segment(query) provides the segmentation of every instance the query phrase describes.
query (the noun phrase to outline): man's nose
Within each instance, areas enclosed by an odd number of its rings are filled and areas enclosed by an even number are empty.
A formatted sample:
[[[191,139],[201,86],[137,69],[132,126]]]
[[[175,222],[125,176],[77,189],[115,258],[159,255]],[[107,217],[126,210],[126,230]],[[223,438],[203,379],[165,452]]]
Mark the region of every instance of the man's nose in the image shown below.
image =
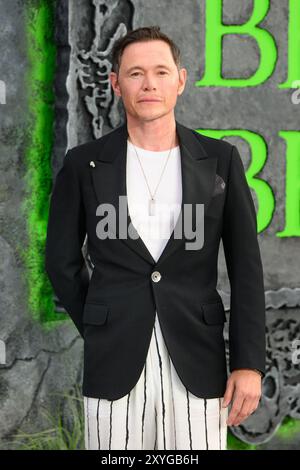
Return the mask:
[[[147,75],[145,75],[143,82],[143,88],[150,88],[148,89],[156,88],[155,82],[155,78],[151,76]]]

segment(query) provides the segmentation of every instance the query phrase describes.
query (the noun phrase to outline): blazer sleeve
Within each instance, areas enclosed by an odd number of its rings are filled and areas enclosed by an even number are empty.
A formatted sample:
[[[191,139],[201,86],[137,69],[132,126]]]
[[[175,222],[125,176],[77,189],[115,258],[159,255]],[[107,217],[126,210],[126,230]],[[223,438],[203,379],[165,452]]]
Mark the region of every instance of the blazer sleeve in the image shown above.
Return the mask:
[[[46,239],[45,260],[45,268],[55,293],[77,328],[83,338],[83,331],[82,314],[89,283],[89,273],[82,252],[82,246],[86,235],[85,216],[78,175],[72,157],[72,151],[70,150],[65,154],[63,165],[56,177],[51,197]]]
[[[227,188],[227,193],[225,202],[222,235],[223,245],[231,291],[229,329],[229,365],[230,371],[242,368],[259,369],[265,376],[266,342],[265,330],[266,326],[263,269],[257,235],[257,221],[255,208],[251,193],[245,175],[243,163],[237,148],[233,145]]]

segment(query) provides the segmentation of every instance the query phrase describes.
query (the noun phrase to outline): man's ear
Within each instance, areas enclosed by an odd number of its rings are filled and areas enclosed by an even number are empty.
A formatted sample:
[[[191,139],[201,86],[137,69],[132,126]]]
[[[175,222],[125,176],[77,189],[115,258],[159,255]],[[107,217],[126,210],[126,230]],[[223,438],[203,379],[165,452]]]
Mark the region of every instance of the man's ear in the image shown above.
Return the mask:
[[[118,79],[118,75],[114,72],[110,72],[109,77],[111,84],[115,94],[120,97],[121,97],[120,87],[119,86]]]
[[[178,92],[178,96],[179,96],[183,93],[185,86],[187,78],[187,69],[185,68],[181,68],[179,72],[179,79]]]

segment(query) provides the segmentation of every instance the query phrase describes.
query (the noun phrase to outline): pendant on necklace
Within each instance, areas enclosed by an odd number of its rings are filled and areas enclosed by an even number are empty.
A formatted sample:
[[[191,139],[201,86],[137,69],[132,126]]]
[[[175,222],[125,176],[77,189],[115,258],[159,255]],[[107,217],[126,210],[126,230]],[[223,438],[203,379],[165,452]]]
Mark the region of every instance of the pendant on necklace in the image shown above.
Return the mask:
[[[154,216],[155,214],[155,201],[152,197],[149,201],[149,216]]]

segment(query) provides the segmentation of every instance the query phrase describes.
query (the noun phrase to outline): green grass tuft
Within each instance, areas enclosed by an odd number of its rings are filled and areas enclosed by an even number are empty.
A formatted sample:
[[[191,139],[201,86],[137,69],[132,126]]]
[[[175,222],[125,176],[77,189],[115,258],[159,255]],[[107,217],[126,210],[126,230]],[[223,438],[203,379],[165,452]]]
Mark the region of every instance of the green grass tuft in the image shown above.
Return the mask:
[[[45,418],[45,422],[49,424],[48,428],[35,433],[27,433],[20,430],[14,437],[13,442],[16,450],[84,450],[84,417],[83,398],[77,387],[75,395],[69,394],[55,394],[63,397],[68,409],[68,419],[63,417],[64,414],[59,407],[53,414],[45,409],[40,412]]]

